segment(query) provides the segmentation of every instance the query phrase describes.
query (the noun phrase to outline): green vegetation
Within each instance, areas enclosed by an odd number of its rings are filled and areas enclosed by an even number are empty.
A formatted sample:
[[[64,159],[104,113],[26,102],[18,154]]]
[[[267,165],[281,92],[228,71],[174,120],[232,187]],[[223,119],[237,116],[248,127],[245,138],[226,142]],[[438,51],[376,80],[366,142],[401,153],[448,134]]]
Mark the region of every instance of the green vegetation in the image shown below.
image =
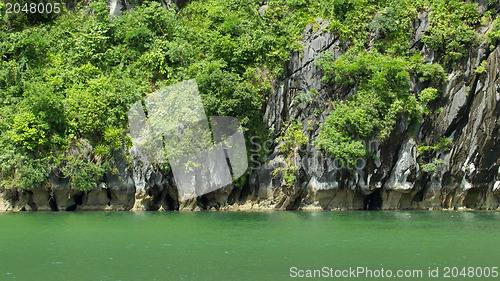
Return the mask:
[[[304,108],[314,101],[315,99],[319,94],[316,89],[312,88],[310,92],[300,92],[296,93],[294,100],[298,107],[300,107]]]
[[[300,47],[298,40],[301,31],[310,20],[304,19],[302,25],[296,25],[291,12],[279,3],[270,3],[264,18],[258,15],[259,1],[246,0],[238,1],[207,0],[193,2],[178,12],[165,9],[157,2],[148,2],[119,17],[110,16],[105,0],[78,4],[75,13],[64,9],[58,15],[5,14],[5,5],[1,3],[0,35],[0,174],[2,187],[28,189],[46,184],[50,171],[69,180],[72,189],[85,190],[93,188],[105,171],[116,171],[113,155],[124,152],[131,142],[124,137],[127,127],[127,111],[130,105],[157,89],[187,79],[196,78],[198,83],[207,115],[223,115],[234,116],[241,120],[247,137],[263,135],[265,131],[261,110],[265,95],[271,91],[270,81],[282,73],[291,51]]]
[[[480,65],[479,65],[475,71],[475,73],[480,74],[485,73],[486,71],[486,67],[488,62],[489,61],[486,60],[482,61]]]
[[[165,9],[159,3],[146,1],[139,7],[118,17],[110,16],[105,0],[77,2],[74,12],[61,7],[60,14],[5,14],[5,2],[0,4],[0,187],[28,189],[46,185],[50,172],[69,180],[72,189],[85,190],[93,188],[105,172],[116,171],[113,159],[131,145],[127,136],[127,111],[130,105],[158,89],[184,80],[196,78],[207,115],[224,115],[237,117],[243,125],[246,137],[257,136],[264,142],[267,132],[262,121],[262,107],[271,89],[271,83],[283,74],[291,52],[301,50],[300,41],[304,27],[312,22],[314,30],[319,30],[318,17],[330,22],[327,30],[339,35],[351,49],[337,61],[328,53],[317,63],[325,72],[325,81],[335,81],[345,88],[356,87],[356,93],[342,101],[334,101],[334,108],[322,128],[316,145],[327,150],[334,156],[354,161],[356,157],[369,157],[361,141],[375,138],[383,140],[389,136],[397,120],[406,117],[416,120],[428,112],[425,107],[441,93],[437,90],[456,60],[462,58],[466,49],[477,42],[475,30],[479,25],[493,22],[487,37],[491,44],[497,44],[500,23],[493,12],[480,19],[474,3],[455,0],[318,0],[273,0],[259,13],[262,0],[205,0],[191,1],[179,11]],[[430,11],[431,26],[422,41],[440,54],[441,61],[424,64],[421,55],[409,53],[410,24],[422,11]],[[304,144],[302,127],[292,122],[280,138],[284,145],[282,152],[286,155]],[[415,74],[428,88],[418,94],[410,93],[409,74]],[[296,103],[304,107],[313,102],[318,92],[297,94]],[[283,172],[289,185],[294,181],[293,161]],[[316,110],[314,114],[318,117],[323,110]]]
[[[354,164],[358,157],[365,158],[369,156],[363,144],[363,140],[377,139],[384,140],[391,132],[398,118],[401,118],[403,113],[407,113],[411,117],[416,118],[420,115],[421,102],[427,102],[436,95],[429,96],[427,90],[420,98],[420,102],[410,91],[409,73],[412,65],[402,58],[385,55],[376,52],[358,51],[352,49],[343,56],[337,60],[327,54],[317,63],[325,72],[324,80],[328,81],[332,79],[341,86],[348,87],[357,87],[357,93],[344,101],[336,102],[335,107],[323,125],[319,137],[315,140],[316,145],[329,151],[333,157],[339,157],[345,159]]]
[[[433,158],[436,154],[436,152],[445,152],[450,151],[451,147],[452,140],[447,137],[442,137],[435,145],[429,146],[424,144],[417,146],[417,149],[420,154],[419,158],[423,160],[419,162],[420,166],[424,172],[432,174],[436,171],[439,165],[446,163],[441,159]],[[427,163],[424,162],[427,158]]]
[[[435,158],[432,162],[426,163],[419,163],[421,168],[423,172],[431,174],[434,174],[436,171],[439,165],[445,164],[445,161],[441,159],[437,159]]]
[[[493,45],[497,45],[500,39],[500,18],[496,18],[491,24],[491,28],[486,34],[487,38],[489,43]]]
[[[296,166],[294,161],[295,155],[300,148],[308,142],[307,136],[303,133],[302,128],[302,124],[293,120],[290,122],[286,122],[283,127],[281,136],[277,137],[277,142],[279,142],[279,151],[284,155],[285,161],[285,166],[276,168],[273,172],[273,176],[275,176],[279,173],[281,173],[285,182],[284,186],[290,188],[294,186],[296,178],[296,174],[298,167]]]
[[[424,153],[428,151],[430,152],[437,151],[449,151],[452,140],[446,137],[442,137],[434,146],[420,145],[417,148],[420,153]]]
[[[342,101],[334,101],[334,108],[322,126],[320,134],[314,143],[320,148],[326,149],[334,157],[340,157],[354,164],[358,157],[366,158],[371,156],[363,145],[364,141],[375,139],[383,141],[390,135],[398,119],[407,118],[417,122],[424,115],[432,112],[429,108],[430,103],[441,95],[439,90],[449,71],[456,67],[455,62],[464,56],[467,49],[479,41],[475,28],[482,24],[489,24],[489,20],[480,20],[476,3],[456,0],[427,0],[425,1],[334,1],[331,17],[335,18],[329,28],[351,43],[351,47],[347,53],[336,60],[332,54],[325,53],[316,64],[325,71],[324,81],[333,81],[347,89],[356,88],[356,93]],[[436,51],[439,55],[434,63],[423,63],[423,58],[419,53],[410,54],[410,23],[422,11],[430,11],[430,27],[421,39],[430,49]],[[410,75],[417,77],[425,87],[419,94],[411,92]],[[488,35],[490,42],[496,44],[497,25],[495,20]],[[484,16],[488,19],[494,18],[495,14],[491,12]],[[344,21],[338,16],[342,13],[346,16]]]
[[[433,174],[436,170],[437,169],[437,165],[436,164],[431,162],[431,163],[422,164],[421,166],[422,170],[423,171],[427,173]]]
[[[437,63],[432,63],[434,64],[429,63],[423,64],[422,61],[423,58],[417,54],[411,57],[410,60],[414,73],[420,76],[420,81],[425,82],[429,82],[430,86],[435,87],[439,87],[443,81],[446,77],[446,73],[444,69],[441,65]]]
[[[431,26],[427,31],[431,34],[422,36],[422,41],[434,50],[443,52],[443,59],[445,63],[459,59],[463,57],[468,47],[477,42],[474,28],[479,22],[479,14],[476,8],[476,3],[465,2],[453,0],[438,0],[432,1]]]
[[[422,171],[424,171],[424,172],[433,174],[436,170],[437,169],[437,165],[433,163],[426,163],[421,165]]]

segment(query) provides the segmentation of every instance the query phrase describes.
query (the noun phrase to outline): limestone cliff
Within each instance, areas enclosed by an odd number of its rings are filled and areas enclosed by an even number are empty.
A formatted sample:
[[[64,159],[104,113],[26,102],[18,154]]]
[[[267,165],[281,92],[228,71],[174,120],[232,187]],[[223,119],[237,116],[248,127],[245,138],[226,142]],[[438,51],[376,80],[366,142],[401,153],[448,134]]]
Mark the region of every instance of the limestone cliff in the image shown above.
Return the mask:
[[[491,53],[484,42],[468,51],[468,56],[460,62],[464,68],[451,73],[442,89],[442,96],[434,107],[441,109],[439,114],[431,114],[419,123],[415,134],[405,120],[400,120],[391,136],[382,143],[373,142],[370,147],[379,158],[367,161],[352,173],[337,168],[337,164],[324,152],[311,145],[295,154],[295,158],[298,168],[298,183],[292,188],[282,188],[281,179],[272,178],[271,172],[284,163],[276,147],[265,165],[250,177],[250,183],[255,191],[256,206],[262,205],[280,209],[427,209],[453,208],[499,209],[500,172],[499,115],[500,111],[499,64],[500,49],[495,48]],[[325,51],[332,51],[337,55],[342,54],[346,49],[338,38],[328,33],[320,32],[312,33],[312,24],[304,32],[304,54],[294,53],[290,61],[288,75],[280,81],[267,104],[265,120],[268,127],[280,131],[283,122],[293,118],[304,123],[303,131],[308,134],[310,143],[319,135],[318,124],[323,122],[330,109],[325,101],[344,98],[350,94],[337,87],[321,81],[322,73],[313,62]],[[424,172],[417,161],[421,156],[415,143],[424,141],[435,142],[444,137],[449,138],[453,143],[450,151],[437,153],[436,157],[440,163],[434,172]],[[420,52],[429,64],[439,55],[429,50],[419,41],[429,25],[427,13],[423,13],[414,22],[414,32],[411,52]],[[297,92],[308,92],[315,88],[320,94],[305,107],[294,103]],[[486,72],[479,74],[474,71],[483,60],[487,60]],[[418,93],[423,86],[413,82],[413,92]]]
[[[377,157],[363,163],[351,172],[341,168],[326,152],[318,149],[311,143],[318,137],[321,125],[332,109],[329,101],[342,100],[355,93],[355,89],[346,89],[322,81],[323,73],[314,62],[327,50],[339,56],[346,52],[349,46],[338,37],[322,30],[329,24],[317,19],[320,28],[317,32],[310,24],[303,32],[303,52],[291,54],[286,74],[276,82],[265,106],[264,124],[275,132],[267,161],[253,169],[241,187],[229,186],[186,202],[179,202],[172,174],[151,163],[132,149],[129,153],[134,157],[130,164],[120,155],[114,155],[119,173],[107,173],[96,189],[89,191],[73,191],[67,188],[68,183],[54,172],[50,178],[50,186],[36,188],[29,191],[6,190],[0,193],[0,210],[236,210],[257,210],[268,209],[291,210],[381,209],[440,209],[445,208],[500,209],[500,49],[490,50],[485,42],[468,50],[468,55],[459,62],[462,68],[451,73],[442,88],[442,95],[433,106],[437,113],[428,115],[415,126],[401,118],[390,136],[382,143],[374,142],[367,144]],[[303,130],[310,142],[302,149],[295,152],[294,161],[298,167],[296,184],[287,188],[280,175],[272,175],[275,169],[284,165],[284,159],[274,141],[285,122],[293,119],[303,123]],[[435,171],[425,172],[419,162],[425,156],[417,148],[417,143],[434,143],[445,137],[451,140],[451,150],[437,152],[433,155],[439,162]],[[413,35],[411,39],[411,52],[420,52],[429,64],[441,55],[428,50],[420,40],[429,24],[428,13],[422,13],[413,23]],[[305,104],[296,102],[298,93],[317,91],[313,99]],[[412,76],[413,90],[416,94],[423,89],[423,85]],[[481,73],[474,70],[486,59],[486,71]],[[485,34],[486,28],[479,31]]]

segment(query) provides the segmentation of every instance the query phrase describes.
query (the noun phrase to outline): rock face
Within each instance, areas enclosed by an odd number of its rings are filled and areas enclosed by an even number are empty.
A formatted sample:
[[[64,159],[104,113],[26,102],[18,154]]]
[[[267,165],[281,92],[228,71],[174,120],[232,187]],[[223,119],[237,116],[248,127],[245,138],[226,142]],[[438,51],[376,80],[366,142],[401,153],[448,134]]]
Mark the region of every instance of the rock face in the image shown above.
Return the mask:
[[[351,94],[321,80],[324,73],[313,64],[326,50],[338,57],[346,51],[346,46],[334,35],[322,31],[314,32],[309,25],[304,32],[304,54],[292,53],[286,77],[279,81],[266,106],[265,123],[276,132],[280,132],[285,121],[296,120],[303,123],[303,132],[309,136],[309,144],[295,154],[294,161],[298,168],[296,185],[285,189],[283,178],[273,176],[273,170],[284,165],[284,159],[276,146],[272,147],[268,161],[250,176],[248,181],[250,197],[241,198],[240,203],[226,207],[230,209],[320,209],[324,210],[341,209],[441,209],[446,208],[499,209],[500,177],[500,140],[500,92],[499,65],[500,49],[489,50],[486,42],[469,50],[469,55],[460,62],[466,69],[451,73],[442,90],[443,94],[435,106],[441,112],[418,123],[417,134],[413,133],[407,121],[400,120],[391,136],[383,143],[372,142],[366,145],[380,158],[376,160],[369,160],[356,166],[353,173],[346,172],[337,161],[310,144],[319,135],[319,126],[331,110],[325,101],[344,98]],[[424,172],[417,161],[420,155],[416,143],[435,143],[443,137],[448,138],[452,144],[451,150],[438,152],[435,156],[438,164],[435,171]],[[413,23],[414,32],[411,41],[411,52],[421,52],[426,63],[433,63],[439,54],[428,50],[420,39],[429,25],[428,13],[422,13]],[[301,92],[311,93],[314,89],[318,93],[313,100],[304,105],[297,102],[297,94]],[[483,60],[487,61],[487,72],[480,74],[474,71]],[[413,92],[418,93],[423,87],[418,83],[413,83]],[[319,22],[322,27],[328,23]]]
[[[273,138],[267,161],[255,166],[243,185],[236,187],[231,185],[191,200],[180,203],[172,174],[149,162],[134,150],[129,152],[134,156],[132,163],[115,154],[118,173],[107,173],[96,189],[89,191],[75,191],[68,189],[68,181],[52,173],[48,186],[28,191],[5,190],[0,193],[0,210],[171,210],[255,210],[276,209],[280,210],[417,209],[469,208],[476,209],[500,209],[500,48],[490,51],[486,43],[470,49],[468,56],[458,63],[464,66],[461,72],[452,72],[443,86],[441,98],[435,103],[435,110],[441,108],[438,114],[429,115],[413,129],[406,120],[400,120],[391,135],[382,143],[374,141],[366,144],[379,158],[357,163],[351,174],[342,168],[340,163],[312,145],[319,133],[319,126],[332,110],[327,101],[344,99],[356,91],[341,89],[334,84],[321,81],[323,73],[314,63],[326,50],[338,57],[349,48],[337,36],[321,30],[329,23],[318,20],[320,27],[316,32],[310,24],[303,32],[303,53],[293,53],[285,76],[277,82],[267,101],[264,120],[265,124],[276,133],[281,132],[284,122],[294,119],[304,124],[302,129],[309,139],[309,143],[294,154],[294,161],[297,167],[295,186],[285,187],[283,177],[273,174],[273,170],[286,164]],[[425,172],[418,163],[419,155],[417,143],[435,143],[443,137],[451,139],[451,150],[438,152],[435,157],[439,163],[435,171]],[[410,41],[412,52],[421,52],[426,63],[431,63],[440,55],[428,50],[420,40],[429,25],[428,13],[422,13],[413,23],[414,32]],[[315,93],[312,100],[301,102],[296,97],[301,93]],[[480,74],[474,71],[483,60],[487,61],[486,72]],[[414,92],[418,93],[423,85],[413,82]]]
[[[499,208],[500,122],[499,48],[490,52],[485,42],[469,50],[469,55],[460,62],[466,68],[460,72],[453,72],[443,87],[443,94],[435,108],[442,108],[437,117],[424,119],[418,126],[417,135],[412,134],[408,123],[401,120],[390,137],[383,143],[368,144],[371,150],[379,156],[379,160],[370,160],[356,168],[354,173],[347,173],[322,151],[311,145],[295,154],[295,162],[298,167],[297,184],[292,188],[283,191],[281,179],[272,178],[272,171],[284,162],[275,146],[267,163],[250,177],[250,182],[258,188],[258,195],[254,205],[282,209],[428,209],[454,208],[495,209]],[[334,85],[328,85],[321,81],[322,73],[313,63],[326,50],[333,52],[337,57],[347,50],[339,40],[330,34],[321,32],[313,33],[309,26],[304,33],[304,55],[293,54],[289,64],[289,74],[282,80],[271,96],[266,108],[265,121],[269,128],[279,132],[284,121],[295,119],[304,124],[303,132],[308,134],[311,143],[318,135],[319,131],[317,124],[322,122],[331,109],[324,106],[326,99],[342,99],[351,93],[342,92]],[[434,143],[444,137],[448,138],[453,142],[451,151],[437,153],[436,158],[439,163],[435,172],[424,172],[416,161],[419,155],[415,142]],[[429,51],[419,40],[429,26],[427,13],[423,13],[414,22],[414,34],[411,40],[412,52],[421,52],[427,63],[432,63],[439,54]],[[314,88],[319,93],[313,102],[308,103],[306,107],[296,104],[295,97],[299,91],[309,92]],[[487,60],[487,71],[481,75],[473,72],[483,60]],[[422,86],[414,83],[414,92],[418,93]],[[315,114],[319,109],[322,114]]]

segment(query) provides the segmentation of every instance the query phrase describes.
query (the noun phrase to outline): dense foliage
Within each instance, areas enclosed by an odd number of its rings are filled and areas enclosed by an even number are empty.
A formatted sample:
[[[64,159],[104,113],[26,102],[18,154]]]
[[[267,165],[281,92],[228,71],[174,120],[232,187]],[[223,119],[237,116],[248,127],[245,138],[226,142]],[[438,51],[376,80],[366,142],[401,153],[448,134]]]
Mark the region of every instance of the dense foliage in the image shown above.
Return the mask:
[[[26,189],[44,185],[50,172],[69,180],[71,188],[90,190],[106,171],[114,171],[116,153],[122,153],[130,142],[125,136],[127,128],[127,110],[130,105],[158,88],[191,78],[197,79],[207,115],[225,115],[239,117],[248,137],[264,133],[261,111],[265,95],[271,90],[270,81],[284,71],[284,64],[293,48],[297,48],[298,33],[290,32],[301,27],[284,29],[282,21],[275,21],[276,17],[286,16],[286,12],[268,12],[264,18],[257,15],[261,1],[212,1],[196,1],[179,11],[165,9],[158,2],[148,2],[119,17],[110,16],[106,2],[79,3],[74,12],[65,10],[56,15],[5,14],[5,5],[0,6],[2,13],[0,32],[0,100],[0,165],[1,185],[6,188],[17,187]]]
[[[283,154],[284,158],[284,165],[273,170],[273,175],[276,176],[280,172],[284,182],[283,185],[288,188],[292,188],[296,180],[296,173],[298,169],[295,162],[294,158],[298,150],[308,142],[308,138],[307,137],[302,130],[302,125],[294,120],[285,123],[280,136],[275,140],[280,143],[279,146],[279,151]]]
[[[318,64],[325,70],[325,80],[338,82],[342,87],[356,87],[357,93],[343,102],[336,102],[335,109],[323,125],[318,145],[341,157],[367,156],[359,140],[386,137],[391,131],[397,119],[404,115],[416,118],[425,113],[425,104],[438,96],[439,85],[453,61],[462,57],[467,47],[477,43],[476,26],[494,21],[493,28],[486,37],[493,45],[498,41],[500,24],[492,12],[480,18],[474,4],[457,0],[271,0],[263,8],[260,0],[208,0],[192,1],[180,10],[168,10],[156,2],[145,2],[137,8],[118,17],[110,16],[105,0],[80,2],[70,12],[63,7],[61,14],[5,14],[5,2],[0,2],[0,187],[26,189],[46,185],[50,172],[69,180],[71,188],[82,190],[92,189],[105,172],[116,172],[115,159],[131,143],[127,136],[127,109],[132,104],[158,88],[196,77],[207,115],[223,115],[234,116],[241,120],[247,138],[267,134],[262,121],[262,106],[273,82],[283,74],[291,52],[301,49],[300,38],[305,25],[311,23],[318,28],[315,18],[320,17],[329,21],[328,30],[339,35],[351,46],[350,51],[337,61],[326,54]],[[441,64],[422,64],[422,56],[409,54],[410,23],[421,11],[431,11],[431,27],[423,40],[430,48],[443,53]],[[412,72],[431,87],[417,96],[409,92],[409,76]],[[304,140],[298,133],[300,126],[291,122],[292,133],[283,132],[282,141],[298,134],[298,143],[286,148],[302,146]],[[300,101],[306,105],[309,93],[304,93]]]
[[[356,52],[350,51],[337,61],[325,55],[319,64],[325,71],[325,79],[329,80],[331,75],[335,72],[335,82],[342,86],[349,87],[357,86],[357,93],[346,101],[336,102],[334,109],[323,126],[319,137],[316,142],[321,148],[326,148],[332,155],[346,159],[354,164],[358,157],[367,157],[365,148],[362,141],[377,137],[382,140],[386,138],[403,112],[414,114],[418,111],[418,102],[416,97],[410,93],[409,72],[411,64],[400,58],[395,58],[374,52],[370,53],[364,51]]]
[[[319,136],[315,143],[318,147],[327,149],[333,157],[340,157],[354,164],[358,157],[369,158],[368,148],[363,145],[368,140],[377,139],[383,141],[392,131],[398,119],[407,118],[417,121],[424,115],[431,113],[427,105],[440,96],[440,89],[446,75],[446,71],[452,71],[461,66],[455,62],[464,57],[471,46],[480,43],[480,37],[476,31],[477,26],[490,24],[496,16],[493,8],[480,19],[477,3],[454,0],[430,0],[426,1],[347,1],[342,5],[365,5],[356,7],[355,12],[349,9],[346,13],[358,13],[354,21],[336,22],[330,27],[332,31],[336,31],[352,45],[349,51],[338,59],[327,53],[316,64],[325,71],[324,81],[333,81],[344,87],[357,89],[355,95],[346,97],[343,101],[334,101],[334,108],[323,125]],[[430,26],[422,38],[428,49],[436,51],[438,60],[431,63],[423,63],[423,59],[418,52],[411,52],[410,39],[412,30],[409,25],[422,11],[429,12]],[[416,93],[412,91],[410,83],[410,74],[420,80],[426,88]],[[490,43],[496,43],[498,28],[497,19],[492,24],[493,28],[487,35]],[[484,66],[478,68],[477,73],[484,71]]]

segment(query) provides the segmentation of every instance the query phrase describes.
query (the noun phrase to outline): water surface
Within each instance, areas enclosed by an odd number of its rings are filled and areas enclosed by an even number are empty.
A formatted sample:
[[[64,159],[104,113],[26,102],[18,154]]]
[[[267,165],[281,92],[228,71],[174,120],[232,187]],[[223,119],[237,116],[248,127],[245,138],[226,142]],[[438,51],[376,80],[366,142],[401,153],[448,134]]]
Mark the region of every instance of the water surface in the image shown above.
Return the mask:
[[[290,268],[307,269],[362,267],[392,269],[423,269],[425,276],[411,280],[461,280],[465,278],[427,278],[428,267],[487,267],[500,266],[500,212],[456,212],[446,211],[424,212],[401,212],[259,212],[253,213],[233,212],[151,212],[143,213],[121,212],[76,212],[0,213],[0,280],[295,280],[290,275]],[[328,278],[342,280],[369,280],[365,278]],[[481,278],[478,280],[500,280],[500,278]]]

